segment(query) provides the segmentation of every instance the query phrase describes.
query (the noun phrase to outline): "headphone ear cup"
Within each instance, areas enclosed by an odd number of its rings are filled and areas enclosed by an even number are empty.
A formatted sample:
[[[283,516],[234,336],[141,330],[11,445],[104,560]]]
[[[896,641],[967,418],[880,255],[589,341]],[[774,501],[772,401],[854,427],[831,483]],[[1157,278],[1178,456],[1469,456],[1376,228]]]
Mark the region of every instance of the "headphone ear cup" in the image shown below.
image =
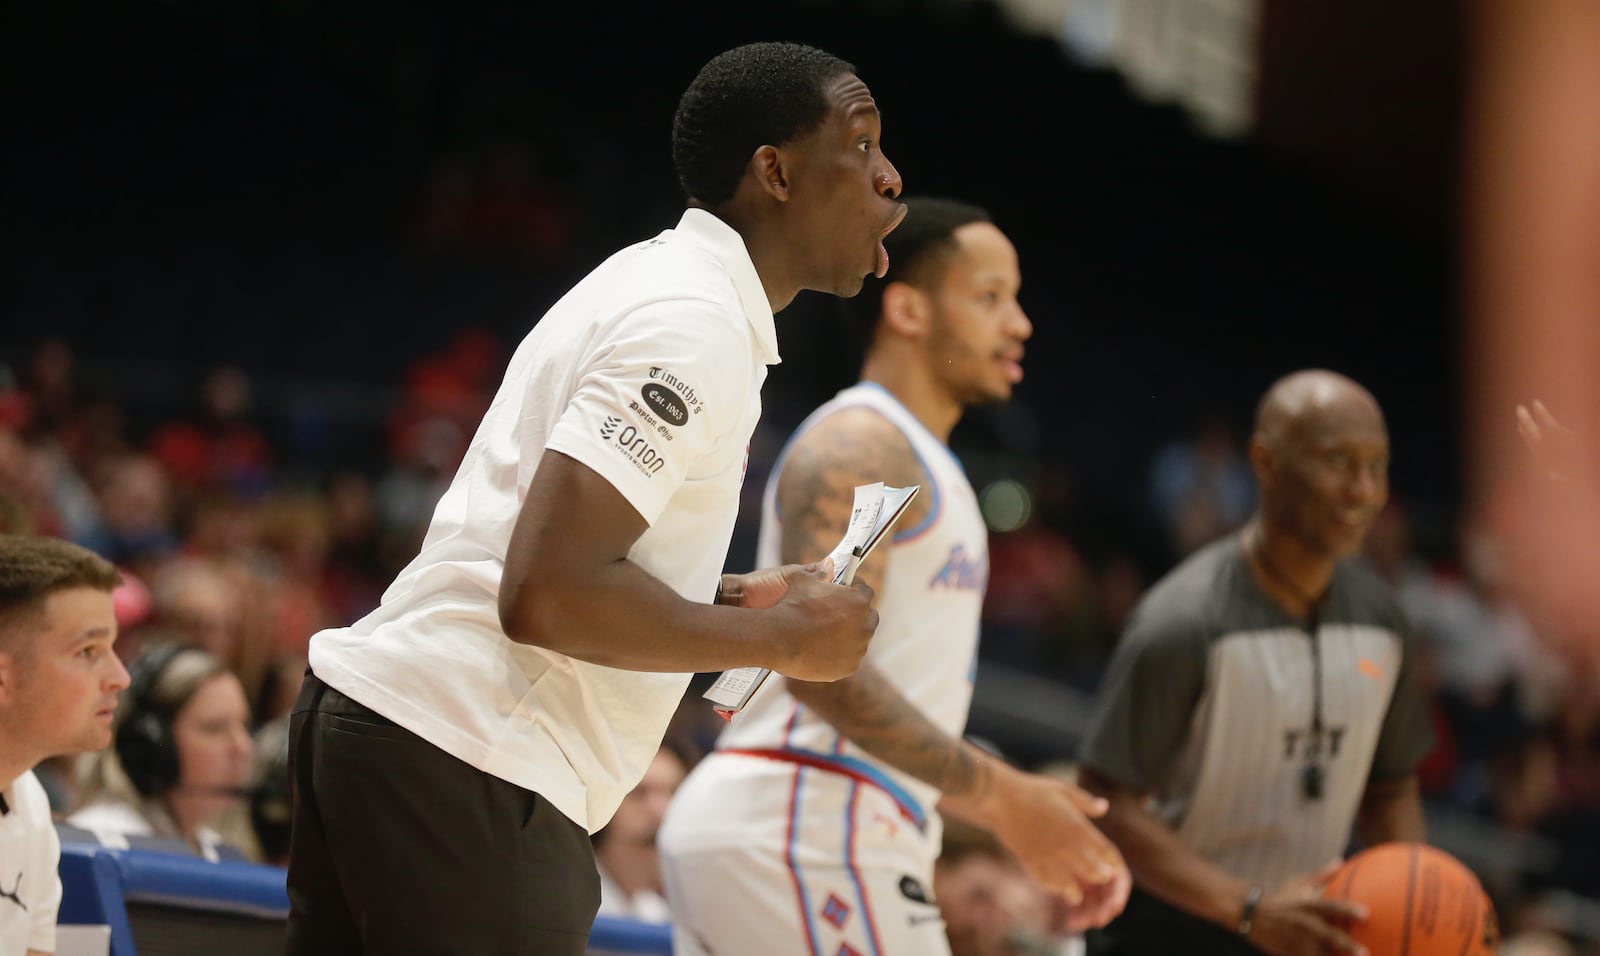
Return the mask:
[[[174,659],[191,648],[182,644],[169,644],[154,648],[135,660],[130,667],[131,679],[126,694],[130,709],[116,730],[114,745],[118,759],[130,781],[142,796],[155,796],[175,785],[179,778],[179,763],[176,744],[169,719],[150,708],[146,699],[155,689],[167,667]]]
[[[168,721],[147,710],[139,710],[128,717],[119,729],[116,738],[117,755],[125,773],[141,795],[154,797],[177,783],[179,772],[176,748]]]

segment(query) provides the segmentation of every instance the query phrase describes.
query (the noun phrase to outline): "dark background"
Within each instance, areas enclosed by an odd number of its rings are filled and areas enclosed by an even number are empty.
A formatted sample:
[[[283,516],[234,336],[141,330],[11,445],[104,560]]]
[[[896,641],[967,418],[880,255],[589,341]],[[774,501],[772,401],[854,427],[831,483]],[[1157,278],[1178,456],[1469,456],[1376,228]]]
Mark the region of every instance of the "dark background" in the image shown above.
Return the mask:
[[[1260,39],[1257,130],[1242,142],[1206,138],[1179,108],[1141,102],[1114,71],[1074,66],[1053,38],[1019,35],[988,2],[608,3],[459,2],[446,7],[304,0],[273,3],[12,3],[0,33],[7,136],[0,165],[0,359],[19,361],[40,337],[63,336],[79,353],[86,384],[119,396],[137,427],[188,401],[207,367],[234,362],[256,377],[261,422],[310,463],[350,464],[382,453],[370,429],[405,364],[474,324],[513,344],[566,286],[615,248],[674,224],[682,203],[670,165],[668,132],[676,98],[701,63],[729,45],[761,38],[815,43],[855,62],[885,113],[885,147],[912,193],[947,193],[988,206],[1023,254],[1024,300],[1037,329],[1014,408],[970,417],[957,436],[978,477],[1051,468],[1070,476],[1072,529],[1087,551],[1138,535],[1145,469],[1155,448],[1214,411],[1244,431],[1255,399],[1276,376],[1305,365],[1338,368],[1370,386],[1392,420],[1395,494],[1413,504],[1425,548],[1448,550],[1460,491],[1453,192],[1460,62],[1459,17],[1445,0],[1266,5]],[[480,167],[509,150],[566,206],[570,226],[562,248],[539,256],[432,246],[418,238],[430,194],[450,164]],[[806,295],[778,319],[785,360],[769,381],[767,421],[781,431],[853,375],[833,302]]]

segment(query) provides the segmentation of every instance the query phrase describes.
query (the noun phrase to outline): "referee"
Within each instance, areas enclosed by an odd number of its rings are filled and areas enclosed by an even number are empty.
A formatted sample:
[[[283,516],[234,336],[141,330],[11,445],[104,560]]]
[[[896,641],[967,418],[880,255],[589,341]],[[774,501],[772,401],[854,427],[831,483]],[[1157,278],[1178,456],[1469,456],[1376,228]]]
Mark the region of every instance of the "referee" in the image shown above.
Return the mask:
[[[1133,871],[1136,889],[1122,917],[1090,938],[1090,953],[1136,956],[1170,954],[1180,939],[1188,952],[1242,956],[1363,952],[1337,924],[1365,916],[1357,903],[1321,900],[1313,888],[1355,834],[1365,844],[1425,838],[1415,770],[1433,742],[1400,610],[1375,576],[1350,561],[1387,498],[1388,436],[1381,409],[1364,387],[1334,372],[1302,370],[1273,384],[1259,406],[1249,454],[1261,494],[1258,510],[1242,532],[1198,551],[1153,587],[1131,618],[1099,693],[1082,757],[1082,782],[1111,802],[1100,824],[1118,845]]]

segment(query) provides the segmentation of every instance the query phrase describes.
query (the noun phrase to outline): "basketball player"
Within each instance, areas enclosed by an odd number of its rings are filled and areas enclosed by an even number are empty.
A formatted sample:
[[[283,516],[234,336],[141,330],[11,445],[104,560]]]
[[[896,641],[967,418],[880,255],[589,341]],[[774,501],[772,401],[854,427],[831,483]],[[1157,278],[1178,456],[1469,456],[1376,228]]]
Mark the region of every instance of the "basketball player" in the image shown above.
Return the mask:
[[[1102,923],[1120,908],[1128,886],[1122,859],[1085,816],[1100,811],[1096,801],[1072,785],[1020,772],[959,739],[967,717],[987,566],[987,533],[972,489],[945,442],[966,407],[1005,401],[1022,376],[1021,359],[1033,327],[1017,301],[1020,278],[1016,250],[981,209],[946,200],[911,200],[906,221],[887,241],[891,266],[879,301],[862,302],[872,333],[860,381],[809,416],[779,458],[764,498],[760,561],[807,562],[827,553],[847,527],[856,485],[877,480],[922,488],[888,544],[870,554],[857,573],[873,586],[882,622],[861,670],[846,680],[824,685],[791,678],[764,686],[678,791],[661,832],[664,876],[680,954],[935,954],[948,951],[931,881],[942,830],[936,804],[993,829],[1041,882],[1079,902],[1090,892],[1083,920]]]
[[[803,288],[854,296],[867,274],[887,268],[881,241],[903,214],[898,173],[879,148],[880,113],[851,65],[811,47],[763,42],[723,53],[702,69],[680,102],[673,130],[673,158],[690,206],[676,228],[614,254],[556,304],[522,342],[416,556],[366,619],[312,637],[309,674],[291,722],[294,822],[288,875],[290,953],[436,952],[581,954],[601,894],[590,839],[644,774],[693,672],[759,665],[791,676],[829,682],[854,672],[877,622],[867,590],[834,586],[826,565],[722,576],[766,367],[779,361],[773,317]]]
[[[30,769],[48,757],[102,749],[110,743],[119,692],[129,685],[129,675],[113,651],[117,628],[111,595],[120,575],[110,563],[79,547],[57,539],[0,534],[0,952],[35,956],[56,950],[56,918],[62,891],[58,870],[60,849],[45,792]]]
[[[1260,403],[1249,451],[1261,501],[1246,529],[1191,556],[1147,593],[1114,653],[1081,754],[1081,780],[1111,803],[1100,823],[1130,861],[1137,884],[1124,915],[1090,939],[1090,953],[1168,955],[1179,938],[1192,953],[1290,955],[1361,951],[1337,923],[1364,915],[1357,904],[1318,900],[1314,883],[1355,834],[1364,843],[1422,840],[1425,833],[1414,768],[1432,747],[1432,733],[1413,673],[1401,612],[1377,578],[1350,561],[1387,498],[1388,436],[1380,407],[1364,387],[1330,371],[1302,371],[1276,382]]]

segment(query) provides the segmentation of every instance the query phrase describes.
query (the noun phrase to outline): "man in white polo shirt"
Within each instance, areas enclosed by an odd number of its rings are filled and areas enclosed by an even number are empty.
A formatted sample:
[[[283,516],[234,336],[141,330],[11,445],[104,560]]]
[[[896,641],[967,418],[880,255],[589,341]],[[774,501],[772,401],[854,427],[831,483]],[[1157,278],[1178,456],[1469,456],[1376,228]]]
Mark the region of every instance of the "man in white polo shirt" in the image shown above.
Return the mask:
[[[902,216],[899,175],[878,148],[880,114],[851,65],[806,46],[766,43],[729,50],[706,65],[681,99],[673,130],[674,163],[691,205],[676,228],[615,254],[561,299],[522,342],[415,559],[363,621],[313,637],[306,685],[291,721],[291,765],[295,812],[289,868],[289,953],[582,953],[600,894],[588,834],[604,825],[653,757],[691,673],[757,664],[800,679],[832,681],[855,671],[877,622],[868,589],[834,587],[826,567],[795,566],[743,575],[722,575],[767,366],[779,361],[773,318],[803,288],[853,296],[867,274],[887,269],[882,240]]]
[[[0,534],[0,954],[47,954],[56,950],[56,917],[62,893],[58,870],[60,851],[46,793],[30,769],[48,757],[99,749],[109,745],[119,692],[128,686],[129,675],[111,648],[118,632],[111,594],[120,576],[113,565],[81,547],[52,538]]]

